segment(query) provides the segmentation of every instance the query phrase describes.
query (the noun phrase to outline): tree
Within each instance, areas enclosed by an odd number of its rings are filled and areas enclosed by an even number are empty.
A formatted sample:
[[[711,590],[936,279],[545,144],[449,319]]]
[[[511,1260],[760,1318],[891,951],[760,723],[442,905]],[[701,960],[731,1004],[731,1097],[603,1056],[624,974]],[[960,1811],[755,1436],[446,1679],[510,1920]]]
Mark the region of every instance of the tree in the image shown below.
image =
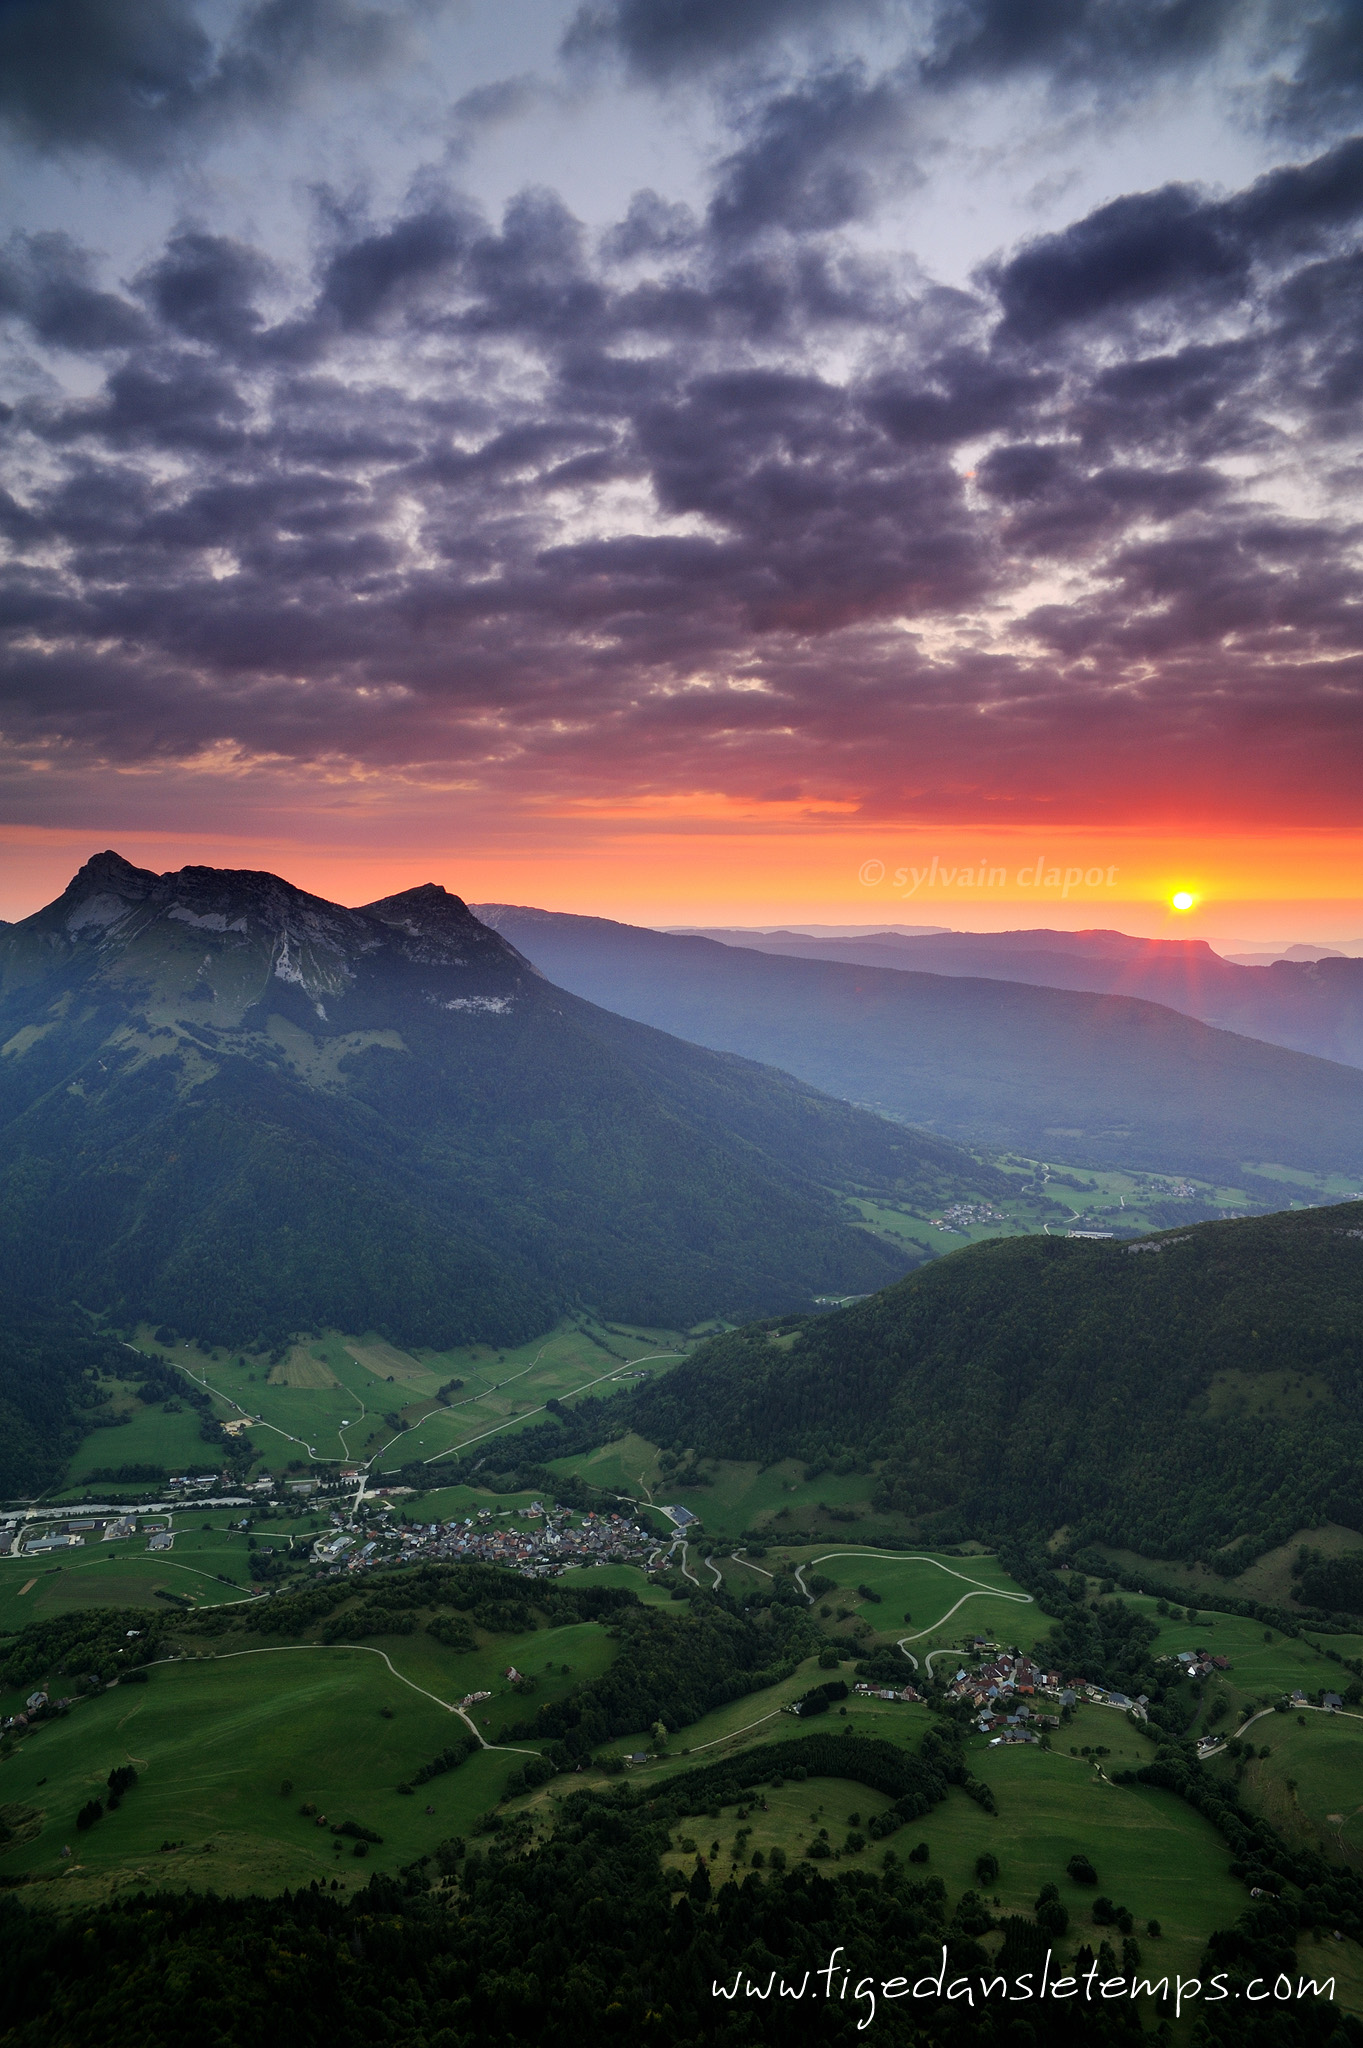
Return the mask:
[[[130,1764],[114,1768],[109,1774],[107,1784],[109,1794],[108,1807],[110,1811],[117,1808],[126,1792],[132,1789],[138,1780],[138,1772]]]

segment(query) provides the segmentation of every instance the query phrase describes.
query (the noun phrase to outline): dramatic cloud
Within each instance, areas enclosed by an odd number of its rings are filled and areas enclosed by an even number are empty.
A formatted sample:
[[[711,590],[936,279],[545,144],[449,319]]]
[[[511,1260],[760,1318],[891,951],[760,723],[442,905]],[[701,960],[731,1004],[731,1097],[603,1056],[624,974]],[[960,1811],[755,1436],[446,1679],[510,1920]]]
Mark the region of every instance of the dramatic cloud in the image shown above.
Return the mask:
[[[969,294],[932,288],[829,240],[826,199],[815,191],[805,234],[782,165],[769,182],[787,239],[756,254],[726,214],[727,166],[707,228],[641,197],[600,255],[553,194],[525,193],[496,225],[448,193],[383,222],[333,212],[312,292],[281,317],[260,310],[278,280],[250,246],[190,229],[174,235],[125,296],[96,288],[82,254],[58,236],[15,243],[0,277],[4,305],[34,333],[107,363],[90,397],[22,399],[4,429],[21,487],[5,503],[11,553],[1,588],[12,650],[2,704],[9,739],[24,758],[252,762],[590,792],[616,782],[753,791],[785,773],[829,792],[993,791],[1023,767],[1030,781],[1177,784],[1193,764],[1159,749],[1234,745],[1244,774],[1329,806],[1357,786],[1363,614],[1353,510],[1331,496],[1363,380],[1363,144],[1349,144],[1225,198],[1178,187],[1121,200],[994,265]]]
[[[8,0],[0,10],[0,120],[21,140],[49,150],[101,150],[142,162],[154,160],[188,133],[282,108],[314,77],[370,75],[407,49],[407,4],[367,5],[361,0],[262,0],[229,8],[226,32],[215,37],[191,0]]]
[[[730,80],[705,188],[684,199],[644,188],[591,228],[546,184],[491,207],[462,183],[473,137],[550,102],[528,73],[451,98],[442,157],[388,205],[364,182],[315,192],[307,258],[288,262],[243,220],[186,218],[117,277],[67,229],[18,233],[0,251],[0,311],[11,337],[0,386],[0,628],[7,638],[0,702],[11,806],[37,816],[47,790],[101,772],[442,791],[510,806],[686,799],[827,803],[867,815],[1046,816],[1076,802],[1113,817],[1223,801],[1294,821],[1352,817],[1359,785],[1363,623],[1357,502],[1363,359],[1363,140],[1328,142],[1231,190],[1185,180],[1111,198],[940,285],[879,230],[887,190],[904,206],[927,174],[922,108],[1007,75],[1053,85],[1163,77],[1211,59],[1245,18],[1217,0],[865,8],[855,21],[903,47],[886,62],[815,44],[849,13],[821,6],[614,0],[576,15],[568,43],[612,50],[651,85],[743,56],[776,68]],[[312,72],[382,61],[410,11],[347,0],[276,0],[234,12],[217,42],[179,0],[87,11],[69,100],[56,88],[55,8],[0,12],[0,108],[44,146],[97,146],[143,158],[224,109],[266,108]],[[1346,14],[1264,9],[1273,118],[1304,132],[1313,71],[1340,49],[1317,128],[1349,83]]]
[[[900,76],[934,96],[1021,79],[1038,78],[1058,97],[1082,91],[1112,102],[1140,95],[1161,80],[1198,71],[1237,47],[1248,58],[1254,82],[1247,99],[1283,128],[1320,136],[1354,125],[1363,101],[1363,19],[1352,0],[1076,0],[583,0],[563,37],[564,53],[577,60],[615,58],[635,79],[662,87],[698,78],[721,78],[736,65],[769,64],[786,52],[822,48],[859,30],[901,47]]]

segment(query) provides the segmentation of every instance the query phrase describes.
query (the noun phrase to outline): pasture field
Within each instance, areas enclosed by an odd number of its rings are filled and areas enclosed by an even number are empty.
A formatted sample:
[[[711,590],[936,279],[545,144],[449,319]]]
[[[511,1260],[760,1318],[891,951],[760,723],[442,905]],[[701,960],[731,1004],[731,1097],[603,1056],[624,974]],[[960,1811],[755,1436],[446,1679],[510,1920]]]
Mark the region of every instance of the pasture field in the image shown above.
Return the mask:
[[[1054,1882],[1070,1915],[1070,1928],[1055,1950],[1067,1962],[1083,1942],[1094,1948],[1113,1932],[1092,1920],[1093,1899],[1104,1894],[1135,1915],[1143,1976],[1194,1975],[1210,1930],[1233,1924],[1247,1904],[1244,1886],[1229,1876],[1230,1851],[1215,1829],[1176,1797],[1151,1787],[1114,1785],[1105,1773],[1147,1762],[1154,1746],[1122,1717],[1092,1706],[1080,1708],[1051,1751],[1029,1746],[991,1748],[984,1737],[969,1739],[970,1769],[992,1787],[999,1811],[991,1816],[954,1787],[940,1806],[896,1831],[887,1844],[902,1860],[918,1842],[929,1845],[925,1873],[941,1877],[952,1901],[975,1888],[998,1913],[1030,1914],[1042,1886]],[[861,1851],[848,1849],[846,1837],[888,1807],[887,1799],[851,1781],[815,1778],[777,1790],[762,1787],[715,1813],[687,1817],[673,1824],[666,1863],[689,1876],[697,1852],[709,1862],[715,1884],[750,1869],[754,1850],[768,1863],[775,1847],[794,1863],[823,1829],[839,1863],[878,1867],[886,1845],[870,1841]],[[631,1772],[629,1782],[643,1789],[666,1781],[696,1765],[793,1737],[799,1728],[778,1706],[823,1675],[811,1660],[795,1677],[768,1692],[727,1706],[679,1734],[668,1757]],[[817,1724],[820,1734],[839,1727],[916,1747],[934,1720],[925,1707],[849,1700],[846,1711]],[[1363,1955],[1353,1943],[1313,1944],[1301,1943],[1301,1968],[1318,1977],[1337,1973],[1337,2001],[1348,2010],[1363,2011]],[[1081,1850],[1098,1870],[1098,1887],[1079,1886],[1067,1875],[1066,1863]],[[974,1863],[986,1851],[999,1859],[999,1876],[982,1888]],[[523,1802],[550,1815],[561,1791],[551,1787]],[[1083,1746],[1108,1748],[1101,1764],[1073,1753]],[[623,1750],[649,1742],[643,1733],[614,1745]],[[1147,1933],[1152,1917],[1161,1925],[1158,1937]]]
[[[384,1653],[402,1678],[452,1704],[474,1690],[488,1690],[494,1697],[469,1709],[486,1739],[497,1742],[508,1725],[533,1718],[540,1706],[557,1700],[583,1682],[603,1675],[613,1660],[617,1646],[600,1624],[589,1622],[484,1637],[473,1651],[455,1651],[425,1632],[420,1620],[414,1635],[365,1636],[365,1644]],[[513,1693],[504,1673],[512,1666],[535,1684],[529,1696]]]
[[[1030,1912],[1043,1884],[1055,1883],[1071,1916],[1067,1953],[1086,1940],[1096,1950],[1102,1934],[1090,1917],[1095,1890],[1073,1883],[1065,1866],[1075,1852],[1087,1853],[1098,1873],[1098,1892],[1131,1909],[1146,1963],[1194,1974],[1202,1945],[1212,1928],[1232,1924],[1248,1903],[1244,1887],[1228,1875],[1229,1850],[1214,1828],[1173,1795],[1147,1786],[1122,1787],[1109,1784],[1087,1760],[1025,1746],[992,1750],[979,1738],[971,1745],[970,1766],[993,1790],[1000,1811],[990,1817],[954,1787],[943,1804],[904,1832],[929,1843],[932,1867],[954,1895],[977,1882],[974,1859],[988,1850],[998,1858],[1001,1874],[984,1889],[1000,1898],[1000,1911]],[[1151,1917],[1161,1924],[1161,1937],[1146,1936]]]
[[[1147,1571],[1152,1579],[1180,1590],[1182,1598],[1195,1602],[1200,1594],[1231,1593],[1290,1610],[1293,1581],[1290,1570],[1301,1546],[1320,1550],[1326,1557],[1363,1549],[1363,1533],[1338,1524],[1328,1524],[1298,1531],[1285,1543],[1259,1557],[1248,1569],[1228,1582],[1199,1563],[1155,1559],[1101,1545],[1093,1547],[1111,1558],[1118,1569],[1135,1576]],[[1289,1378],[1300,1381],[1304,1376],[1295,1373]]]
[[[443,1352],[404,1353],[373,1333],[357,1338],[333,1330],[293,1346],[284,1360],[272,1365],[267,1358],[191,1342],[159,1343],[147,1325],[136,1331],[136,1347],[184,1372],[212,1396],[214,1417],[223,1422],[259,1417],[248,1432],[264,1466],[278,1473],[290,1465],[372,1463],[375,1472],[396,1471],[407,1462],[430,1462],[475,1442],[491,1439],[541,1411],[550,1397],[566,1398],[587,1388],[632,1383],[621,1375],[665,1370],[689,1340],[673,1331],[631,1331],[566,1318],[557,1328],[521,1347],[467,1346]],[[204,1453],[194,1413],[166,1418],[159,1403],[145,1409],[133,1400],[128,1425],[92,1433],[76,1451],[65,1484],[74,1486],[92,1467],[135,1462],[160,1462],[172,1468]],[[453,1379],[464,1383],[438,1402],[436,1393]]]
[[[14,1632],[35,1621],[84,1607],[142,1606],[171,1612],[172,1603],[156,1600],[157,1589],[164,1589],[204,1607],[248,1596],[251,1581],[244,1536],[218,1527],[203,1530],[197,1517],[193,1527],[180,1527],[177,1515],[174,1545],[170,1552],[148,1553],[146,1535],[116,1542],[88,1541],[83,1550],[26,1559],[22,1556],[0,1560],[0,1632]]]
[[[468,1825],[498,1797],[505,1778],[523,1759],[507,1752],[484,1752],[406,1797],[394,1788],[413,1771],[466,1732],[461,1719],[396,1679],[379,1656],[365,1649],[257,1649],[245,1654],[154,1667],[147,1686],[118,1686],[41,1729],[0,1766],[0,1803],[40,1817],[36,1831],[0,1852],[0,1874],[33,1873],[80,1897],[178,1883],[198,1888],[272,1890],[336,1877],[356,1887],[375,1869],[394,1870]],[[120,1808],[83,1833],[73,1827],[80,1806],[99,1795],[110,1770],[129,1762],[140,1779]],[[334,1821],[354,1819],[384,1836],[364,1860],[353,1857],[351,1844],[298,1813],[306,1801]]]
[[[866,1552],[851,1544],[830,1549],[810,1546],[784,1553],[800,1566],[802,1581],[808,1588],[816,1578],[834,1580],[834,1590],[819,1594],[814,1608],[835,1639],[850,1634],[857,1622],[869,1623],[874,1635],[864,1639],[867,1648],[900,1643],[921,1663],[944,1648],[956,1646],[977,1633],[1006,1646],[1029,1650],[1053,1624],[988,1554],[959,1557]],[[879,1603],[864,1600],[856,1590],[862,1583],[881,1596]],[[839,1623],[839,1610],[847,1610],[846,1625]],[[906,1676],[913,1676],[906,1657]]]
[[[1316,1849],[1332,1859],[1363,1869],[1363,1715],[1308,1710],[1274,1715],[1257,1723],[1248,1739],[1270,1750],[1269,1758],[1245,1762],[1237,1774],[1241,1798],[1295,1845]],[[1220,1775],[1237,1778],[1236,1762],[1222,1754],[1210,1767]]]
[[[804,1532],[822,1528],[833,1541],[849,1517],[868,1532],[903,1533],[908,1525],[901,1515],[871,1510],[868,1499],[875,1483],[868,1474],[824,1474],[806,1481],[802,1463],[791,1459],[765,1467],[753,1462],[705,1459],[699,1465],[709,1483],[694,1486],[662,1475],[657,1447],[635,1433],[585,1455],[557,1460],[550,1468],[649,1504],[684,1505],[702,1521],[704,1542],[728,1542],[745,1532],[759,1533],[765,1541],[782,1543],[784,1529]]]
[[[1029,1747],[992,1750],[971,1746],[971,1769],[994,1790],[999,1812],[990,1816],[955,1787],[933,1811],[902,1826],[887,1843],[902,1860],[917,1843],[927,1842],[930,1857],[923,1873],[941,1877],[952,1901],[971,1888],[981,1891],[996,1912],[1030,1914],[1043,1884],[1055,1883],[1070,1914],[1070,1930],[1055,1946],[1068,1959],[1085,1940],[1095,1949],[1106,1933],[1090,1917],[1094,1897],[1103,1894],[1133,1911],[1144,1960],[1157,1976],[1170,1969],[1193,1975],[1208,1932],[1233,1922],[1246,1907],[1245,1887],[1228,1876],[1229,1851],[1215,1830],[1173,1795],[1150,1788],[1112,1786],[1086,1761]],[[840,1862],[878,1867],[885,1849],[874,1841],[860,1851],[846,1849],[847,1833],[890,1807],[889,1800],[851,1781],[815,1778],[777,1790],[766,1788],[747,1799],[745,1860],[779,1846],[794,1863],[823,1829]],[[718,1819],[702,1813],[674,1824],[669,1864],[689,1871],[697,1852],[712,1861],[714,1882],[736,1867],[737,1808],[729,1806]],[[1066,1863],[1077,1851],[1088,1854],[1099,1874],[1098,1888],[1080,1886],[1067,1876]],[[981,1887],[975,1860],[987,1852],[999,1859],[999,1876]],[[1161,1936],[1146,1935],[1150,1918],[1160,1921]],[[793,1725],[784,1717],[777,1732],[788,1737]],[[912,1725],[918,1739],[925,1730],[925,1716]],[[682,1851],[682,1838],[695,1841],[698,1851]]]
[[[200,1438],[200,1415],[188,1407],[167,1415],[160,1402],[144,1406],[122,1382],[108,1383],[116,1409],[129,1417],[125,1423],[92,1431],[77,1448],[64,1477],[62,1491],[85,1488],[90,1472],[135,1464],[155,1464],[177,1474],[190,1466],[213,1470],[218,1462],[213,1448]],[[122,1491],[123,1482],[109,1482]]]
[[[633,1565],[614,1564],[610,1565],[576,1567],[565,1571],[555,1583],[567,1588],[591,1586],[622,1587],[634,1592],[643,1604],[671,1605],[671,1594],[667,1587],[653,1583],[642,1569]]]
[[[412,1521],[442,1521],[476,1516],[480,1510],[489,1510],[495,1519],[513,1519],[516,1508],[529,1508],[540,1496],[530,1492],[495,1494],[485,1489],[466,1486],[438,1487],[409,1497],[399,1496],[392,1504]],[[379,1484],[366,1496],[367,1500],[390,1498]]]

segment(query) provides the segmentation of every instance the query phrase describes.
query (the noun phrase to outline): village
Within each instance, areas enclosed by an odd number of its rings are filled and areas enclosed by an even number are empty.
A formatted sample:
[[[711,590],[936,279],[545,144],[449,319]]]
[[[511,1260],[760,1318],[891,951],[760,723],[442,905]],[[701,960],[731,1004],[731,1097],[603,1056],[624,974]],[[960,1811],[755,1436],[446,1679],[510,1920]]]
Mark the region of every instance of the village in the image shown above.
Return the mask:
[[[395,1562],[476,1560],[497,1564],[535,1578],[553,1577],[572,1567],[626,1563],[644,1566],[668,1547],[658,1536],[618,1513],[576,1512],[557,1504],[547,1508],[538,1500],[525,1507],[502,1510],[481,1509],[466,1517],[440,1521],[394,1524],[386,1511],[372,1522],[339,1512],[332,1514],[333,1533],[319,1537],[312,1547],[312,1559],[337,1571],[352,1571]]]
[[[1142,1721],[1147,1719],[1148,1697],[1144,1694],[1134,1697],[1086,1681],[1065,1679],[1060,1672],[1041,1667],[1026,1655],[1001,1651],[998,1645],[976,1637],[970,1646],[983,1660],[975,1670],[959,1667],[947,1690],[947,1700],[967,1702],[975,1711],[975,1727],[991,1737],[991,1747],[1017,1743],[1039,1743],[1043,1734],[1060,1727],[1065,1713],[1082,1703],[1111,1707]],[[1050,1713],[1028,1703],[1039,1698],[1054,1702],[1058,1712]]]

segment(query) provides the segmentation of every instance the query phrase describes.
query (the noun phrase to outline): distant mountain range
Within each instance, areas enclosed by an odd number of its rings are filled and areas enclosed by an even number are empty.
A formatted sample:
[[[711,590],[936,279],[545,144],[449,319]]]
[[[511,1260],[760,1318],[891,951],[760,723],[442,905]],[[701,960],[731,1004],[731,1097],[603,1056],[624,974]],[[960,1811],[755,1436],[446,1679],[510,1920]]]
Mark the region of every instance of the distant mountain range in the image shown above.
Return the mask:
[[[882,1188],[929,1203],[991,1188],[996,1178],[950,1144],[904,1130],[766,1068],[679,1042],[557,989],[455,898],[429,885],[350,911],[265,874],[193,868],[158,876],[107,852],[86,864],[58,900],[0,937],[0,1285],[175,1325],[216,1341],[251,1346],[330,1325],[426,1344],[526,1338],[578,1303],[649,1325],[761,1314],[820,1293],[866,1292],[905,1270],[904,1256],[846,1222],[831,1188]]]
[[[693,934],[779,956],[970,977],[982,977],[1155,1001],[1209,1024],[1323,1058],[1363,1067],[1363,962],[1322,948],[1298,947],[1271,964],[1240,964],[1218,954],[1203,940],[1146,940],[1111,931],[1016,930],[991,933],[880,934],[862,937],[809,936],[798,932],[745,933],[718,928]]]
[[[710,1341],[656,1385],[607,1409],[600,1425],[710,1457],[826,1464],[851,1457],[876,1466],[875,1499],[946,1531],[1011,1537],[1068,1526],[1073,1542],[1097,1537],[1157,1557],[1202,1557],[1236,1573],[1258,1552],[1324,1522],[1363,1527],[1363,1203],[1304,1213],[1213,1223],[1128,1244],[1089,1244],[1031,1237],[961,1250],[870,1300],[821,1318],[739,1330]]]
[[[1246,1162],[1363,1178],[1363,1071],[1215,1027],[1147,999],[1042,984],[1053,961],[1075,974],[1124,973],[1135,941],[1105,933],[1093,956],[1067,956],[1063,948],[1017,946],[1013,957],[1038,980],[924,971],[893,967],[764,950],[561,913],[485,904],[477,912],[562,986],[606,1007],[708,1046],[776,1065],[821,1089],[965,1143],[1024,1152],[1032,1157],[1193,1173],[1237,1185]],[[902,941],[903,948],[979,945],[968,935]],[[1363,971],[1363,963],[1331,961],[1303,975]]]

